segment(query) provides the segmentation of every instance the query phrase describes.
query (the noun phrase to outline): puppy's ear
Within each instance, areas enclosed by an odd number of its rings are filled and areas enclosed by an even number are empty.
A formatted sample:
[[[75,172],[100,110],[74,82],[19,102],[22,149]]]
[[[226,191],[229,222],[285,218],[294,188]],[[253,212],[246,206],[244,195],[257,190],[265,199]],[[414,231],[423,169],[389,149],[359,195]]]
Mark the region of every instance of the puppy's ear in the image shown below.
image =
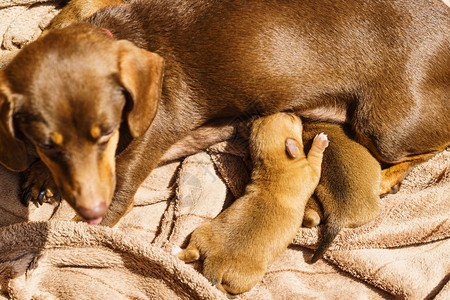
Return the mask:
[[[288,155],[292,158],[297,158],[301,156],[300,146],[296,140],[289,138],[287,138],[285,143],[286,147],[286,151]]]
[[[119,49],[119,61],[120,79],[121,83],[130,95],[132,103],[132,107],[127,117],[128,125],[131,133],[133,137],[141,136],[148,128],[152,122],[156,114],[160,99],[163,79],[164,59],[158,55],[137,47],[130,42],[122,40],[117,42]]]
[[[15,137],[13,123],[13,119],[14,101],[9,88],[2,72],[0,72],[0,163],[6,167],[14,171],[23,171],[29,167],[26,149],[24,143]]]

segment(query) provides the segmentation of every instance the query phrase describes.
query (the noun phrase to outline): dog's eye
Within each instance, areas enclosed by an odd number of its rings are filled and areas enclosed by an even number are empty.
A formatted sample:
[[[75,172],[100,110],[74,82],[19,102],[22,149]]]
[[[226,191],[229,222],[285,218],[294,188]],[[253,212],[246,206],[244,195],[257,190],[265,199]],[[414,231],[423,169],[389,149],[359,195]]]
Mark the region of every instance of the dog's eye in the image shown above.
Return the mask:
[[[114,134],[115,130],[111,130],[107,132],[100,137],[97,141],[97,142],[99,145],[103,145],[109,142],[109,141]]]
[[[55,148],[55,144],[51,143],[41,143],[43,144],[39,144],[38,147],[43,150],[51,150]]]
[[[54,150],[63,146],[64,139],[62,134],[58,132],[52,132],[49,136],[39,141],[37,141],[37,145],[40,149],[49,151]]]

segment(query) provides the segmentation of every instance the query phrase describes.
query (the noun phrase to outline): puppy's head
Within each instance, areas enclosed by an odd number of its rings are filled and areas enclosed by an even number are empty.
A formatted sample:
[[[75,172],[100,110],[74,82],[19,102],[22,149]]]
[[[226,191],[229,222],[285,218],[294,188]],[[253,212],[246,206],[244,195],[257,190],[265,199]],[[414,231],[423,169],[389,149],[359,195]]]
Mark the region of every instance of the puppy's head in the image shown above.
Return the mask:
[[[0,72],[0,162],[12,170],[21,171],[28,167],[27,153],[22,139],[28,139],[35,147],[37,153],[50,170],[63,197],[70,203],[80,216],[88,220],[99,221],[111,202],[115,186],[115,154],[119,136],[119,128],[124,120],[133,137],[138,137],[146,131],[156,114],[162,85],[163,61],[159,55],[138,48],[128,41],[119,41],[112,39],[100,29],[86,24],[79,24],[59,30],[51,31],[38,40],[25,47],[5,69]]]
[[[283,167],[285,164],[304,157],[302,137],[302,124],[300,118],[294,114],[288,113],[278,113],[260,118],[253,122],[250,138],[250,150],[253,162],[257,165],[261,164],[266,165]]]

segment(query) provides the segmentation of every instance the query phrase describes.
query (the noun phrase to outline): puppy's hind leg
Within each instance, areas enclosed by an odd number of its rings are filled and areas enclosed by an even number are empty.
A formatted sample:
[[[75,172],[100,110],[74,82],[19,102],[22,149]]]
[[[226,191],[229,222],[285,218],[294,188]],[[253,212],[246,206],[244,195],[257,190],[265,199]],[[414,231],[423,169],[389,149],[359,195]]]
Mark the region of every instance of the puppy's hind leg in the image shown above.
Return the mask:
[[[223,289],[229,293],[229,295],[236,295],[250,291],[262,278],[265,272],[258,272],[256,273],[254,272],[249,274],[243,274],[236,276],[235,274],[234,282],[227,282],[226,274],[221,285]]]
[[[224,272],[223,266],[217,260],[221,261],[219,257],[219,259],[215,259],[214,257],[208,257],[204,260],[203,264],[203,268],[202,272],[205,277],[206,278],[218,289],[223,292],[223,293],[228,294],[227,292],[222,285],[222,280]]]
[[[311,228],[319,225],[323,217],[322,209],[321,205],[315,195],[313,195],[308,201],[306,205],[302,224],[304,227]]]

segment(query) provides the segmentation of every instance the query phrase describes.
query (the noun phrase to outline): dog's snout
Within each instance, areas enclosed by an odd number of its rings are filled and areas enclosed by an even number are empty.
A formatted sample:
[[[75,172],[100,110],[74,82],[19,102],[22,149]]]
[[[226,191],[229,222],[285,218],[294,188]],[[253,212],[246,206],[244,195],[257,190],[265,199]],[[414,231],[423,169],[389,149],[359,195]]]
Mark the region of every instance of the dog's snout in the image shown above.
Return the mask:
[[[93,220],[101,218],[106,213],[107,207],[105,202],[99,202],[98,204],[92,207],[78,206],[76,209],[80,216],[86,220]]]

